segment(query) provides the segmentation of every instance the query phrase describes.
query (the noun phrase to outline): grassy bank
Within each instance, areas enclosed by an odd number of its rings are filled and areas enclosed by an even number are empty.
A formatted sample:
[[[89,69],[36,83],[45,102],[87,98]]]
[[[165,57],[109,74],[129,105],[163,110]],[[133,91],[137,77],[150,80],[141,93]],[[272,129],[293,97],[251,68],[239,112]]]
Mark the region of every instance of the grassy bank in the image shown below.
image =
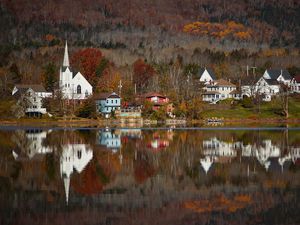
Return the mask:
[[[259,105],[257,104],[252,107],[246,108],[239,104],[234,104],[232,105],[229,101],[225,102],[215,105],[207,106],[201,115],[203,119],[215,117],[220,118],[224,118],[224,120],[240,120],[238,121],[257,120],[270,121],[287,120],[291,121],[296,120],[300,120],[300,98],[289,98],[288,110],[289,114],[288,119],[282,114],[282,109],[279,98],[269,102],[263,102]]]

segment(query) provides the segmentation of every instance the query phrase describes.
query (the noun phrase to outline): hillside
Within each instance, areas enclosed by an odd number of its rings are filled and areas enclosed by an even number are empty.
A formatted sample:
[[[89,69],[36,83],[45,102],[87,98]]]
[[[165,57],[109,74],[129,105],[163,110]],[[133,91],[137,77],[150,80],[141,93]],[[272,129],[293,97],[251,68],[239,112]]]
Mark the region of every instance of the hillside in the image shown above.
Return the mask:
[[[23,44],[33,41],[43,41],[43,37],[48,33],[53,34],[60,38],[67,38],[82,44],[91,43],[89,44],[99,45],[110,41],[114,43],[118,42],[130,47],[135,44],[150,45],[149,41],[161,45],[167,46],[186,39],[184,28],[189,23],[200,22],[225,23],[229,21],[240,23],[253,31],[253,37],[247,41],[259,44],[263,43],[274,46],[299,46],[300,40],[296,38],[300,33],[300,1],[294,0],[266,0],[262,1],[252,0],[235,0],[230,2],[222,0],[156,0],[152,1],[144,0],[132,0],[128,1],[118,0],[109,1],[105,0],[80,0],[76,1],[68,0],[55,1],[45,0],[34,0],[30,1],[20,0],[0,0],[1,30],[6,32],[1,37],[1,41],[10,41]],[[167,42],[163,37],[166,33],[172,36],[176,34],[176,38],[169,38]],[[151,39],[152,35],[157,38]]]

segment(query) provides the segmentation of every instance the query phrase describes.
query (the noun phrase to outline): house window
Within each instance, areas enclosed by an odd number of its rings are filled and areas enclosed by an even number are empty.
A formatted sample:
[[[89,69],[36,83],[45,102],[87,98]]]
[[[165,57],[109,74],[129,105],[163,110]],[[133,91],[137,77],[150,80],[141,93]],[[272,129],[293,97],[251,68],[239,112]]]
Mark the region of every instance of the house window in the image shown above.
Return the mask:
[[[88,95],[88,91],[86,89],[85,93],[85,97],[89,96]]]
[[[118,101],[116,99],[115,101],[116,105]]]
[[[107,99],[106,101],[107,105],[109,101]]]
[[[77,94],[81,94],[81,86],[79,84],[77,87]]]
[[[67,84],[65,84],[65,87],[67,87]]]
[[[111,103],[113,103],[113,100],[111,100]]]

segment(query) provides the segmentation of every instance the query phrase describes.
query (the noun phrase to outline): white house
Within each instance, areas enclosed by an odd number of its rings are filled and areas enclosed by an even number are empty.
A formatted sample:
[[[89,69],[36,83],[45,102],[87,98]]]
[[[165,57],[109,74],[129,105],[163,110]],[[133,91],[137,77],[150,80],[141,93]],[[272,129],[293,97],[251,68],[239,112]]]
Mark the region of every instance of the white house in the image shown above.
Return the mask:
[[[80,174],[92,159],[93,157],[93,151],[88,145],[84,144],[67,144],[62,146],[63,151],[60,157],[60,168],[61,176],[64,182],[65,193],[66,197],[66,203],[68,204],[69,197],[70,177],[72,173],[76,170]]]
[[[266,70],[263,75],[255,84],[251,85],[245,85],[241,87],[242,95],[242,96],[246,96],[250,97],[258,94],[263,96],[263,101],[271,101],[272,96],[273,96],[279,93],[281,88],[281,84],[284,84],[290,86],[292,78],[287,70],[279,69],[269,69],[271,70]]]
[[[200,69],[198,73],[199,79],[199,81],[204,83],[206,85],[215,80],[216,80],[216,77],[214,73],[211,69],[203,68],[205,69]]]
[[[69,61],[68,48],[67,43],[66,41],[65,50],[63,64],[63,65],[60,69],[60,76],[59,78],[60,88],[65,99],[67,99],[82,100],[87,98],[91,95],[93,94],[91,85],[80,72],[76,72],[71,69]]]
[[[21,104],[25,104],[25,113],[28,114],[36,114],[34,115],[46,114],[47,112],[46,108],[43,108],[43,99],[46,98],[52,97],[52,92],[47,92],[45,89],[42,85],[33,85],[21,84],[15,86],[12,92],[12,95],[19,99],[19,100]]]
[[[291,92],[296,93],[300,93],[300,75],[298,75],[294,77],[291,81]]]
[[[215,103],[221,100],[223,100],[229,98],[240,99],[240,95],[238,91],[237,90],[236,85],[235,85],[230,82],[223,79],[218,79],[220,80],[213,81],[206,85],[207,86],[203,88],[205,92],[202,95],[203,102],[204,101],[212,103]]]

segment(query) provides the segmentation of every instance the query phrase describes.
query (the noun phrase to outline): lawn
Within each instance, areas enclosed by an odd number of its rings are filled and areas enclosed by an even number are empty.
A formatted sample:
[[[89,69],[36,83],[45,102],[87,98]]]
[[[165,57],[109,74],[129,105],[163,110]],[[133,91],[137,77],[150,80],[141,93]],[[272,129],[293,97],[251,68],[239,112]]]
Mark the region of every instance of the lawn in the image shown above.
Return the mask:
[[[245,108],[239,103],[232,105],[229,101],[223,102],[219,104],[214,105],[206,106],[203,113],[201,115],[203,119],[214,117],[228,119],[282,119],[286,118],[281,114],[282,111],[280,101],[279,99],[275,99],[270,102],[262,102],[259,108],[257,104],[250,108]],[[300,98],[290,97],[289,100],[289,119],[300,119]]]

